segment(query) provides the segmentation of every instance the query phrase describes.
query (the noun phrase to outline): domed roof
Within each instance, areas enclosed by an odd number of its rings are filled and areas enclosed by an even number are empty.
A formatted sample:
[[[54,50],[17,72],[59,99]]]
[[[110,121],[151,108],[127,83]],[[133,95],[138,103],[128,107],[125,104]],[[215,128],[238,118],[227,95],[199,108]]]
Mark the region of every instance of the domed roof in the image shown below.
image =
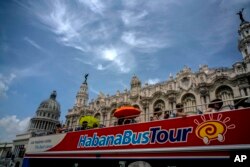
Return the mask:
[[[141,82],[138,78],[138,77],[134,75],[131,80],[131,85],[140,85],[141,83]]]
[[[45,109],[49,111],[60,112],[60,105],[56,100],[56,95],[57,95],[56,91],[53,91],[51,94],[49,99],[42,101],[39,107],[39,109]]]

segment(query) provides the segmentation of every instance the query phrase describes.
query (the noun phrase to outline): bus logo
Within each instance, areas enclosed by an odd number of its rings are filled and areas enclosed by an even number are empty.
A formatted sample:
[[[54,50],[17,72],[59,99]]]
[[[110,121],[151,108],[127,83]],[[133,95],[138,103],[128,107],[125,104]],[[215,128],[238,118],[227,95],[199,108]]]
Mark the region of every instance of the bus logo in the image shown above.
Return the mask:
[[[195,133],[198,138],[202,139],[205,144],[209,144],[211,140],[217,140],[221,142],[223,142],[225,139],[225,135],[228,129],[234,129],[236,125],[232,124],[228,126],[225,124],[231,120],[229,119],[231,118],[227,117],[223,120],[222,119],[222,114],[218,114],[217,119],[215,119],[213,118],[213,114],[209,114],[209,120],[206,120],[205,116],[203,114],[201,117],[202,121],[200,124],[199,122],[196,118],[194,121],[194,123],[198,125],[195,130]]]

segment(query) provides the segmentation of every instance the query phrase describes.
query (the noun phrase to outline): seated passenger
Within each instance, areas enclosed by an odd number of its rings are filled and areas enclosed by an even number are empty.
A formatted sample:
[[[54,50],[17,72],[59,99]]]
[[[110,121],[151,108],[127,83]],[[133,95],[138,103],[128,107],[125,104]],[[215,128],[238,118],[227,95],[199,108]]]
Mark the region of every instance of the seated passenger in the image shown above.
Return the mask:
[[[98,128],[98,124],[96,123],[93,124],[93,129],[96,128]]]
[[[164,119],[168,119],[170,116],[170,111],[165,111],[164,114]]]
[[[73,130],[73,128],[68,128],[68,132],[74,131]]]
[[[124,121],[124,118],[119,118],[117,122],[117,125],[123,125]]]
[[[177,106],[176,107],[175,116],[178,117],[185,117],[186,116],[186,112],[185,114],[184,111],[183,104],[179,103],[175,105]]]
[[[75,131],[80,131],[82,127],[78,126],[79,127],[75,127]]]
[[[99,124],[99,128],[104,128],[106,126],[103,124]],[[117,124],[116,123],[116,125],[117,125]]]
[[[164,113],[160,110],[158,110],[154,112],[153,120],[163,120],[164,118],[163,114],[161,113]]]
[[[82,124],[81,130],[85,130],[88,129],[87,124],[88,126],[88,122],[87,121],[83,121]]]
[[[65,133],[69,131],[66,125],[64,123],[62,128],[61,130],[63,134],[64,133]]]
[[[131,121],[131,123],[137,123],[138,121],[134,118],[132,118]]]
[[[213,100],[212,100],[208,106],[207,110],[203,113],[205,113],[218,112],[221,108],[223,105],[223,101],[220,99],[215,99]]]
[[[123,124],[125,125],[126,124],[131,124],[132,123],[131,119],[125,119]]]
[[[57,134],[62,132],[62,128],[60,123],[56,124],[55,134],[56,133]]]

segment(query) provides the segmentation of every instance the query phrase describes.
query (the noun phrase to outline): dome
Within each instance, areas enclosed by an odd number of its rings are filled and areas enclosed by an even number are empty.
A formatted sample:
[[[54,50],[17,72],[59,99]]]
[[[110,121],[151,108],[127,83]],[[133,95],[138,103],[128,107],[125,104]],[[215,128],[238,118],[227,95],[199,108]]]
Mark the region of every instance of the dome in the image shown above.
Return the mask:
[[[49,99],[42,101],[39,107],[39,109],[41,109],[53,112],[60,112],[60,105],[56,100],[56,91],[53,91],[51,94]]]
[[[131,80],[131,85],[141,85],[141,81],[139,80],[137,76],[134,75]]]
[[[50,96],[50,98],[41,102],[36,112],[36,116],[34,116],[31,120],[29,130],[31,132],[37,132],[52,133],[56,126],[56,124],[61,123],[59,122],[60,114],[60,104],[56,101],[56,97],[57,95],[56,91],[53,91]]]

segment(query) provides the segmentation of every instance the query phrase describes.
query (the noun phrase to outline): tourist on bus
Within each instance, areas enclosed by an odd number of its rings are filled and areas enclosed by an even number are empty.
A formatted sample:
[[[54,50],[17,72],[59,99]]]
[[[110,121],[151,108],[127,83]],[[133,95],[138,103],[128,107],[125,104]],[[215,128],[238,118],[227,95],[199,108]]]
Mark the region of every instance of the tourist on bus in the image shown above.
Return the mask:
[[[207,110],[203,113],[205,113],[218,112],[221,108],[223,105],[223,101],[220,99],[215,99],[213,100],[212,100],[208,106]]]
[[[178,117],[185,117],[186,116],[186,112],[185,114],[184,111],[183,104],[179,103],[175,105],[177,106],[176,107],[175,116]]]
[[[164,116],[162,115],[164,115],[162,110],[161,109],[156,111],[155,111],[153,116],[153,120],[163,120],[164,118]]]
[[[98,128],[98,124],[97,123],[93,123],[93,129]]]
[[[82,124],[81,130],[85,130],[88,129],[88,122],[87,121],[83,121]]]
[[[164,119],[166,119],[170,118],[170,111],[165,111],[164,114]]]
[[[123,123],[124,125],[127,124],[131,124],[131,122],[132,124],[131,119],[125,119]]]
[[[63,126],[61,130],[62,133],[65,133],[69,131],[67,126],[64,124],[63,125]]]
[[[124,121],[124,118],[119,118],[117,122],[117,125],[123,125]]]
[[[62,127],[60,123],[56,124],[56,126],[55,133],[58,134],[62,132]]]
[[[150,116],[150,121],[153,121],[153,116]]]

